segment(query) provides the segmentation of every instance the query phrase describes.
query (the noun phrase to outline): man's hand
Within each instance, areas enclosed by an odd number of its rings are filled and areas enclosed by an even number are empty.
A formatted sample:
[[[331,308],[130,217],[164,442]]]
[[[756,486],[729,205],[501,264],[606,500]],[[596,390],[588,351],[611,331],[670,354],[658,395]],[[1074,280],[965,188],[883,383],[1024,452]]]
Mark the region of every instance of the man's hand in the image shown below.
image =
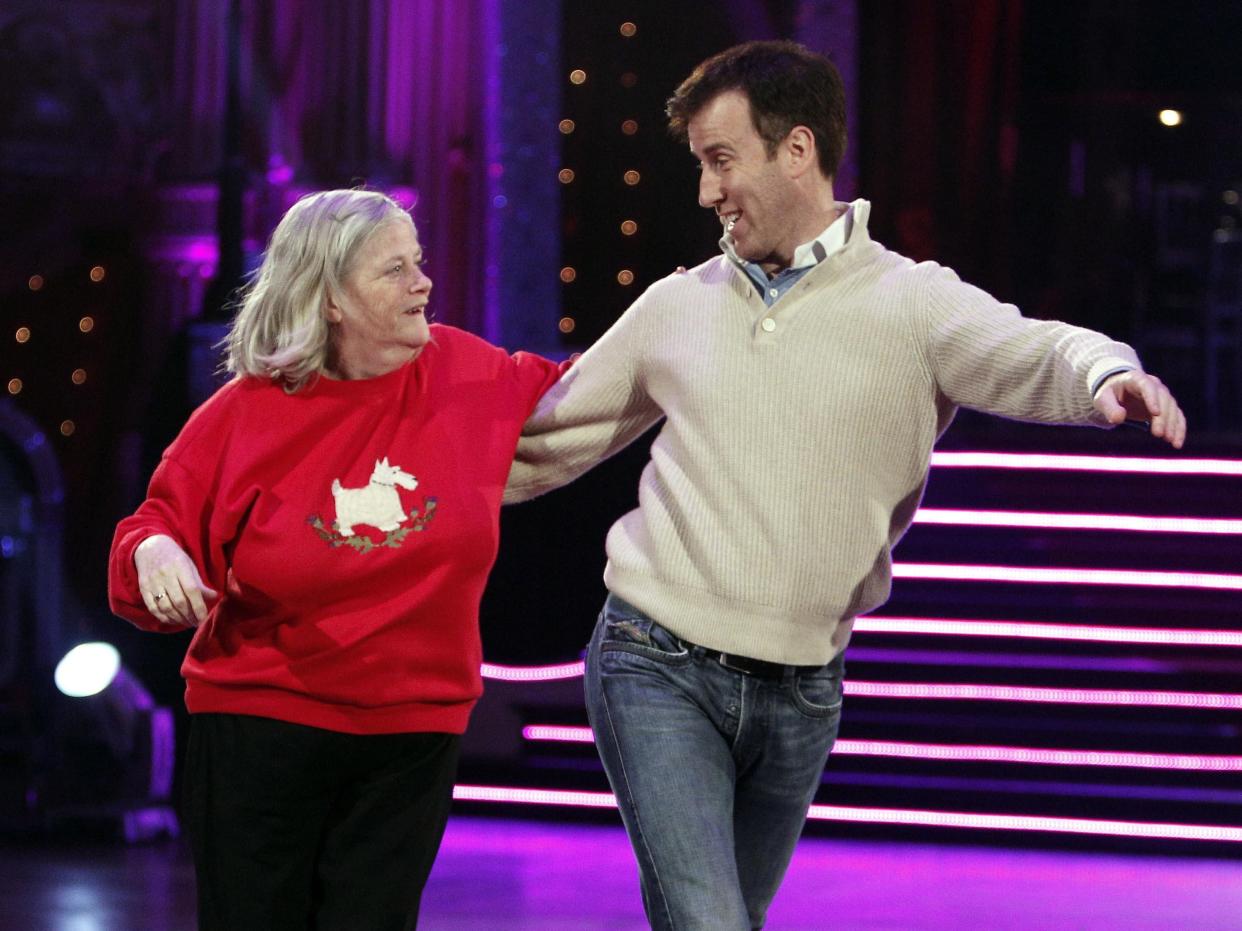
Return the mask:
[[[143,600],[151,614],[163,623],[183,627],[196,627],[208,616],[206,601],[218,598],[218,592],[206,586],[193,562],[177,542],[167,535],[155,534],[143,540],[134,551],[133,557]]]
[[[1113,424],[1119,424],[1126,420],[1150,422],[1150,432],[1154,436],[1162,439],[1179,450],[1184,444],[1186,433],[1186,418],[1173,396],[1158,377],[1136,370],[1131,370],[1108,377],[1096,393],[1093,405]]]

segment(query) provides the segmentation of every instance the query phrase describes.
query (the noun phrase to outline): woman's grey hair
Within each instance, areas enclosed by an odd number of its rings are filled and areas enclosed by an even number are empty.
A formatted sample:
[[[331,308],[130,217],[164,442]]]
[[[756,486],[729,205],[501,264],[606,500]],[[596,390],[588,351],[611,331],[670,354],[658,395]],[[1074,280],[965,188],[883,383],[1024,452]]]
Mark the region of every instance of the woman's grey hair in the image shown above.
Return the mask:
[[[242,292],[239,309],[225,343],[227,350],[226,369],[234,374],[255,375],[284,381],[287,391],[294,392],[324,370],[330,349],[330,328],[325,315],[327,301],[340,295],[343,284],[360,249],[381,226],[396,220],[413,221],[405,209],[385,194],[373,191],[348,189],[319,192],[302,197],[288,210],[272,234],[261,265]]]

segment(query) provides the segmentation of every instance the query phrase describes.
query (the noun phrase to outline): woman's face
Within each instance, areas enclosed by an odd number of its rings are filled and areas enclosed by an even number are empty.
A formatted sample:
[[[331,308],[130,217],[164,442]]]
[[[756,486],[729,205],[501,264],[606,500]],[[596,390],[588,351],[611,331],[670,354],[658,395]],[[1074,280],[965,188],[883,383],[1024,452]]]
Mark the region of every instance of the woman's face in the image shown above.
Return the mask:
[[[381,225],[362,247],[343,283],[342,293],[328,301],[327,318],[333,326],[334,343],[329,365],[329,374],[339,378],[354,379],[373,377],[395,370],[415,357],[431,337],[424,313],[433,283],[422,271],[423,254],[413,222],[398,218]]]

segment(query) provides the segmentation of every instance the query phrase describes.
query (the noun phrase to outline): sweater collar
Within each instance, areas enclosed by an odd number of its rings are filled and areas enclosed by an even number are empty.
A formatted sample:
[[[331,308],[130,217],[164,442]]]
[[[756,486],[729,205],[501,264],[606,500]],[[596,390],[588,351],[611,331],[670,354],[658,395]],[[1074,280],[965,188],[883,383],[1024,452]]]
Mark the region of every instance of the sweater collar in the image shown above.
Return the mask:
[[[795,269],[813,266],[846,248],[854,238],[856,229],[861,230],[865,239],[870,209],[870,202],[860,198],[850,203],[837,202],[836,206],[841,212],[817,237],[796,247],[790,268]],[[737,255],[731,235],[726,232],[719,241],[720,248],[729,259],[741,269],[758,268],[758,264],[749,262]]]

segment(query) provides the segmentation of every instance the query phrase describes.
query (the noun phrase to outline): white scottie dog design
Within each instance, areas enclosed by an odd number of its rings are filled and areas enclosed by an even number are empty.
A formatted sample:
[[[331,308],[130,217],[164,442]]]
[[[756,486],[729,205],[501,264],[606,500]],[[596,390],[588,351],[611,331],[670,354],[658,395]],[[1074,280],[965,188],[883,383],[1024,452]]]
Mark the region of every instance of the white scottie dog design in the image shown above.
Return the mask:
[[[395,485],[411,491],[418,487],[417,479],[396,465],[390,465],[386,456],[383,460],[377,460],[368,485],[361,488],[343,488],[338,479],[334,479],[332,486],[339,534],[344,537],[353,536],[353,524],[367,524],[385,532],[395,530],[406,517]]]

